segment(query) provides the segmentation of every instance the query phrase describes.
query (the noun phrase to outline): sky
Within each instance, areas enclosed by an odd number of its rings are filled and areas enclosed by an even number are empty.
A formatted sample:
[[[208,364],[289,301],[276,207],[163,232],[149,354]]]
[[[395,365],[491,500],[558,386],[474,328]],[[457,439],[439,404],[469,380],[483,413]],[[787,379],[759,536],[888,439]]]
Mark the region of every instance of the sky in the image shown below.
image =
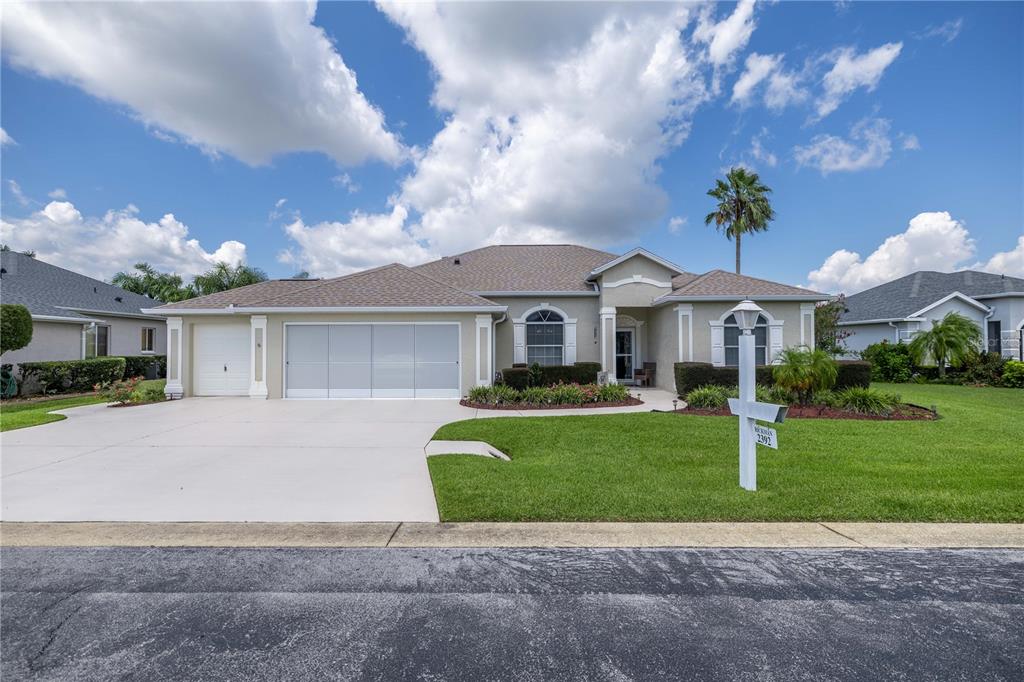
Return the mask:
[[[254,264],[273,277],[338,275],[390,262],[417,263],[494,243],[576,243],[617,252],[642,246],[693,272],[733,268],[734,246],[703,219],[715,206],[705,192],[735,164],[754,170],[771,189],[777,217],[768,230],[743,240],[743,273],[823,291],[853,293],[914,271],[974,268],[1024,277],[1024,3],[751,3],[716,4],[467,3],[155,3],[5,4],[0,19],[0,242],[64,267],[106,279],[140,261],[190,277],[219,261]]]

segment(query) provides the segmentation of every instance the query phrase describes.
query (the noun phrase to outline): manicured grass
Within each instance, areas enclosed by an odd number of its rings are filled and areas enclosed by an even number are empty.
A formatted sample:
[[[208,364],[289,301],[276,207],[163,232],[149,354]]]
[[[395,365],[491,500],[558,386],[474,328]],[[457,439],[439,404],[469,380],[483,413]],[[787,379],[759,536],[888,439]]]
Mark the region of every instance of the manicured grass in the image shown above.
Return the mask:
[[[666,520],[852,520],[1024,522],[1024,390],[904,384],[876,386],[902,395],[905,401],[939,408],[939,421],[871,421],[794,419],[778,426],[780,450],[759,449],[757,493],[739,489],[736,418],[646,413],[589,416],[479,419],[442,426],[435,438],[486,441],[512,456],[511,463],[477,456],[452,455],[428,458],[442,521]]]
[[[69,398],[58,398],[28,402],[14,402],[0,404],[0,431],[5,431],[39,425],[65,419],[64,415],[52,413],[53,411],[103,402],[97,395],[86,395]],[[143,381],[138,388],[151,385],[158,385],[162,387],[165,383],[163,379]]]

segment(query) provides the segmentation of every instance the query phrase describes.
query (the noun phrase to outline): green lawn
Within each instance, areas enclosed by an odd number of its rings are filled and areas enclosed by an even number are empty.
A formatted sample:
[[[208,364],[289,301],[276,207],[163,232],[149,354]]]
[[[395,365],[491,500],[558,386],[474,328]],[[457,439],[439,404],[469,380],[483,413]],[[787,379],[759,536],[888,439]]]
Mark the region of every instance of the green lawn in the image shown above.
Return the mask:
[[[16,402],[0,404],[0,431],[5,431],[39,425],[65,419],[64,415],[51,413],[58,410],[103,402],[96,394],[75,397],[65,398],[58,398],[28,402]],[[139,388],[150,385],[164,385],[165,379],[143,381]]]
[[[428,458],[442,521],[666,520],[852,520],[1024,522],[1024,390],[905,384],[876,386],[902,395],[905,401],[938,407],[942,420],[914,422],[794,419],[778,426],[780,450],[759,449],[757,493],[739,489],[736,418],[646,413],[589,416],[479,419],[442,426],[435,438],[487,441],[510,455],[511,463],[477,456],[452,455]]]

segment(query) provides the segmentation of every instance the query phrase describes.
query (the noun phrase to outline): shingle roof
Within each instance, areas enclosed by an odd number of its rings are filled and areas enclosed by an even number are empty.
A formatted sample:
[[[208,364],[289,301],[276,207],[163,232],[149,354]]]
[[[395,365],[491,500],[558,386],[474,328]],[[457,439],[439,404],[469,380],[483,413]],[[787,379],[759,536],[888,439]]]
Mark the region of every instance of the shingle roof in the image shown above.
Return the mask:
[[[713,270],[698,276],[688,274],[680,275],[673,279],[674,289],[668,297],[691,296],[695,297],[708,296],[736,296],[756,298],[760,296],[793,296],[810,297],[817,296],[824,299],[828,296],[811,290],[720,270]]]
[[[160,305],[158,301],[48,263],[15,251],[1,251],[0,256],[0,265],[5,271],[0,278],[0,296],[4,303],[24,304],[33,315],[89,319],[103,313],[121,315],[141,315],[141,309]]]
[[[170,311],[177,309],[216,309],[232,305],[236,308],[273,308],[304,307],[318,308],[357,307],[492,307],[494,303],[478,296],[464,292],[405,266],[397,263],[330,279],[313,281],[278,280],[266,282],[163,306],[161,310]]]
[[[919,271],[853,295],[846,298],[847,311],[841,318],[842,323],[868,320],[903,319],[954,292],[959,292],[968,296],[980,296],[1024,290],[1024,279],[976,271],[965,270],[951,273],[944,273],[932,271]]]
[[[465,291],[490,292],[590,292],[595,289],[585,280],[592,270],[616,258],[615,254],[575,245],[498,245],[485,247],[417,266],[415,270]]]

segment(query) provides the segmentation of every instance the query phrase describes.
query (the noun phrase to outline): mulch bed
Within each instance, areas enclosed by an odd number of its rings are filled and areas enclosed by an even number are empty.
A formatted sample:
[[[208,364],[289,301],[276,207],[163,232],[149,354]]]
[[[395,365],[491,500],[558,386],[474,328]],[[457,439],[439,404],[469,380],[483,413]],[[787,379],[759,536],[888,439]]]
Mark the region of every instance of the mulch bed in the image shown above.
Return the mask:
[[[891,421],[896,420],[934,420],[938,418],[938,414],[926,408],[911,404],[902,404],[891,415],[873,415],[819,405],[812,405],[790,406],[786,418],[799,418],[846,419]],[[688,408],[674,411],[680,414],[690,414],[708,416],[733,416],[728,407],[713,409]]]
[[[641,400],[632,397],[624,401],[583,403],[578,405],[543,405],[521,404],[505,404],[497,405],[485,403],[477,403],[464,399],[459,402],[463,406],[476,409],[522,411],[564,409],[623,407],[641,405],[645,403]]]

